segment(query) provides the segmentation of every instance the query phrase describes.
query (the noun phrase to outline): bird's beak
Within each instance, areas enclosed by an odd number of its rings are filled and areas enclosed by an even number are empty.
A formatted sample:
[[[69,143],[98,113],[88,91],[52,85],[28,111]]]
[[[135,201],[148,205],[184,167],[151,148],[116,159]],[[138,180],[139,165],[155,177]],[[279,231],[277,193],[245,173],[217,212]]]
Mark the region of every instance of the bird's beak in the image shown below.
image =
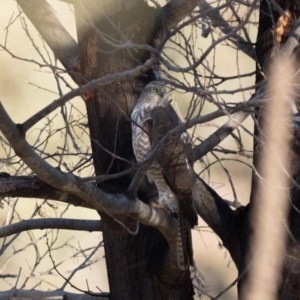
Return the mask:
[[[165,100],[169,101],[168,102],[172,99],[172,95],[170,93],[166,92],[165,92],[163,96]]]
[[[165,87],[162,87],[159,95],[161,96],[159,97],[163,97],[161,98],[166,97],[167,93],[168,94]]]

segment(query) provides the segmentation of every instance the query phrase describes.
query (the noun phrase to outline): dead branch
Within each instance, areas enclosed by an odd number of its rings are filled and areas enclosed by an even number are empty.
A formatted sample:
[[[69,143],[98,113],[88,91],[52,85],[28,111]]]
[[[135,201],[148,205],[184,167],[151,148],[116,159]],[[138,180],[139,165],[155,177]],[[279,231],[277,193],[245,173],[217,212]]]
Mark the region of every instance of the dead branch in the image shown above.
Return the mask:
[[[40,230],[45,229],[63,229],[67,230],[88,231],[90,232],[95,231],[102,231],[101,221],[97,220],[80,220],[76,219],[54,218],[44,218],[42,219],[35,219],[23,220],[20,222],[1,227],[0,230],[0,238],[6,237],[14,234],[29,230],[40,229]]]
[[[153,57],[141,65],[131,70],[126,70],[126,71],[114,74],[109,74],[105,76],[98,79],[92,80],[78,88],[73,90],[54,101],[50,104],[38,112],[28,119],[21,125],[23,133],[24,133],[35,124],[53,111],[59,107],[63,105],[76,96],[82,95],[87,92],[93,89],[113,82],[125,78],[134,77],[138,76],[142,74],[150,68],[156,61]]]
[[[36,177],[32,176],[9,176],[8,173],[6,177],[0,174],[0,198],[9,197],[37,198],[55,200],[63,202],[67,204],[71,204],[76,206],[80,206],[88,208],[92,208],[93,207],[84,201],[79,197],[60,190],[54,188]]]
[[[261,177],[258,184],[253,203],[253,207],[250,216],[253,233],[250,239],[250,248],[248,249],[247,262],[248,275],[243,285],[241,297],[244,299],[274,299],[278,297],[278,291],[280,287],[282,270],[286,253],[286,244],[288,232],[286,226],[289,207],[289,202],[290,182],[289,178],[290,168],[290,161],[289,157],[292,134],[289,122],[291,111],[291,106],[294,100],[296,82],[295,77],[295,61],[287,57],[283,57],[279,54],[271,67],[270,78],[268,88],[268,92],[270,96],[270,100],[264,108],[264,115],[263,134],[260,138],[263,140],[260,164],[258,166],[258,171]]]
[[[78,45],[75,41],[62,25],[54,13],[47,1],[43,0],[35,0],[31,1],[21,0],[17,0],[18,5],[20,6],[26,15],[45,40],[56,56],[60,61],[67,71],[74,71],[69,74],[78,85],[81,79],[82,81],[79,71],[80,71],[79,60],[79,50]]]
[[[23,298],[38,299],[47,299],[52,300],[50,299],[61,300],[92,300],[94,299],[109,300],[109,293],[99,293],[98,296],[94,295],[82,294],[69,293],[61,290],[49,291],[26,290],[24,289],[18,290],[20,289],[10,289],[12,290],[4,291],[0,291],[0,299],[5,299],[14,297],[13,299]]]

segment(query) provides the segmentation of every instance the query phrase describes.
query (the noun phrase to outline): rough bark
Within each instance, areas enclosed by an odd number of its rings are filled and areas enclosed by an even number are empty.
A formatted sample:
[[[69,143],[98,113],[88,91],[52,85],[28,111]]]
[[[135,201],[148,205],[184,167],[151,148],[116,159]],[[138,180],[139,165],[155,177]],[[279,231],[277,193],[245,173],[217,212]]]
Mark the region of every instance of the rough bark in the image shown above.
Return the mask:
[[[101,221],[95,220],[97,221],[91,220],[82,220],[59,218],[44,218],[42,219],[35,219],[23,220],[19,222],[4,226],[0,227],[0,238],[6,237],[10,235],[30,230],[40,229],[47,229],[51,228],[56,229],[63,229],[81,231],[101,231],[102,229],[101,225]]]
[[[94,0],[72,1],[74,5],[78,34],[78,48],[69,52],[66,57],[59,39],[53,39],[51,28],[59,28],[60,36],[71,41],[67,33],[61,29],[58,22],[47,9],[47,14],[52,18],[48,25],[56,25],[46,28],[40,21],[45,12],[43,7],[36,11],[34,5],[45,5],[45,1],[36,0],[28,1],[19,0],[17,1],[40,32],[56,55],[68,70],[77,71],[78,61],[80,75],[72,78],[80,85],[103,76],[129,70],[143,63],[154,54],[143,50],[127,50],[123,43],[130,42],[162,47],[166,32],[172,28],[196,7],[198,1],[173,0],[164,7],[156,9],[148,7],[146,3],[138,0],[126,1],[98,1]],[[168,243],[156,229],[141,225],[139,232],[136,236],[131,235],[107,215],[101,213],[110,288],[110,299],[192,299],[193,291],[189,271],[172,274],[166,269],[161,268],[168,251]],[[133,160],[131,141],[131,132],[129,116],[142,88],[148,82],[155,78],[150,70],[142,76],[114,82],[104,87],[100,86],[84,94],[86,102],[95,169],[97,175],[116,173],[128,168]],[[216,193],[199,180],[195,189],[198,211],[221,238],[224,244],[229,250],[234,260],[238,264],[240,256],[238,239],[242,230],[245,210],[241,209],[234,213]],[[113,179],[99,186],[102,190],[112,193],[123,193],[127,188],[132,176],[128,175],[120,179]],[[154,196],[156,191],[148,187],[146,182],[139,193],[139,197],[148,204]],[[135,230],[136,222],[128,217],[119,219],[131,230]],[[221,138],[217,135],[216,144],[235,129],[228,123],[228,128]],[[106,38],[113,36],[114,40]]]
[[[37,198],[55,200],[59,201],[76,206],[80,206],[88,208],[94,208],[90,204],[86,202],[81,198],[61,190],[57,189],[34,176],[11,176],[8,174],[0,173],[0,198],[9,197]]]
[[[75,41],[61,24],[51,8],[48,3],[44,0],[17,0],[18,5],[19,5],[29,19],[34,25],[41,35],[45,40],[56,56],[63,65],[77,84],[80,80],[79,65],[79,52],[78,45]]]
[[[138,234],[134,236],[130,235],[113,220],[104,214],[100,213],[103,224],[103,233],[110,290],[110,299],[192,299],[193,289],[188,271],[172,274],[161,268],[168,251],[168,245],[162,236],[156,229],[147,227],[141,225]],[[106,35],[124,43],[129,39],[134,43],[142,43],[150,41],[161,26],[156,17],[157,11],[149,7],[142,1],[136,2],[130,9],[121,1],[114,1],[113,8],[110,1],[103,1],[100,8],[97,1],[77,1],[75,5],[76,18],[82,75],[87,80],[95,79],[110,73],[115,73],[130,69],[143,62],[150,57],[150,53],[143,50],[133,51],[122,49],[106,40]],[[154,79],[153,74],[149,72],[143,76],[112,83],[102,88],[95,89],[85,95],[96,174],[116,173],[128,168],[134,157],[132,152],[130,114],[142,89],[146,83]],[[117,180],[111,180],[100,186],[104,189],[112,193],[125,191],[130,183],[130,175]],[[133,230],[136,222],[127,217],[119,218],[123,224]],[[148,194],[141,192],[140,197],[148,204],[155,191]]]
[[[257,83],[261,83],[265,77],[269,75],[269,69],[276,52],[283,47],[283,55],[290,55],[297,45],[293,44],[294,35],[297,36],[297,29],[289,39],[287,44],[285,44],[297,19],[299,18],[299,10],[293,9],[298,6],[298,1],[275,1],[276,5],[271,5],[268,1],[262,0],[260,8],[259,27],[256,46],[257,66],[257,72],[256,79]],[[294,181],[290,196],[292,205],[288,221],[289,229],[289,239],[287,251],[284,264],[284,269],[282,275],[282,284],[278,288],[278,299],[287,300],[299,298],[300,288],[299,281],[300,276],[298,271],[300,263],[299,246],[299,228],[300,220],[298,207],[300,207],[299,182],[300,163],[299,150],[298,129],[296,129],[290,156],[289,155],[292,169],[290,174]],[[254,144],[254,156],[253,163],[257,170],[261,156],[260,150],[262,145],[262,116],[258,113],[262,110],[257,107],[257,114],[254,132],[256,138]],[[245,262],[251,229],[246,218],[244,223],[249,234],[245,234],[241,241],[241,262],[238,266],[240,275],[243,274],[246,268]],[[251,211],[251,204],[259,200],[254,197],[257,187],[257,183],[259,179],[255,173],[253,173],[250,204],[248,208],[249,212]],[[242,277],[239,286],[240,291],[246,278],[247,274]],[[277,4],[279,8],[275,8]],[[281,12],[285,12],[283,16]]]
[[[1,292],[0,293],[0,299],[6,300],[7,299],[33,299],[66,300],[88,300],[97,299],[106,300],[110,299],[108,293],[100,293],[92,295],[86,294],[82,294],[68,293],[61,290],[49,291],[44,292],[42,291],[25,290],[25,289],[20,290],[16,289],[10,289],[12,290]]]

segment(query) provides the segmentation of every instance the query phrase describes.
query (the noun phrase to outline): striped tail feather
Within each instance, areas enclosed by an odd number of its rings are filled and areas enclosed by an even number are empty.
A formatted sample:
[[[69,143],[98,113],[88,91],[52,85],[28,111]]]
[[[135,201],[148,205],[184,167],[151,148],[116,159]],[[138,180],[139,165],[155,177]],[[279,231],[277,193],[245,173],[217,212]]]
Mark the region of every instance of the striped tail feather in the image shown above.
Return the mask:
[[[179,226],[178,224],[177,233],[177,259],[178,267],[182,270],[188,269],[190,267],[188,266],[193,266],[193,249],[192,244],[191,227],[189,223],[181,211],[179,211],[178,220]]]

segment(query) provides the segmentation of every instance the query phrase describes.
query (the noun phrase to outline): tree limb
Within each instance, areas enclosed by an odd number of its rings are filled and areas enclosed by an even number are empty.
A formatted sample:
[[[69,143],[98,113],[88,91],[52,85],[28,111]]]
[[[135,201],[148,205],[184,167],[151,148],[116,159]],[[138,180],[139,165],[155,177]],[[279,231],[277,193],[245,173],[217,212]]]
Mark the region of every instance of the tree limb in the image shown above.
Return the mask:
[[[281,49],[281,55],[284,56],[289,57],[294,50],[295,49],[299,46],[300,36],[300,18],[299,18],[295,21],[293,29],[288,39],[284,45]]]
[[[165,213],[160,212],[160,210],[153,209],[140,201],[129,201],[125,195],[119,194],[108,194],[102,191],[93,185],[88,183],[83,183],[74,175],[70,173],[64,173],[50,165],[39,156],[22,136],[17,125],[13,123],[0,102],[0,129],[13,148],[15,152],[40,179],[52,186],[63,191],[76,195],[89,203],[94,209],[115,214],[130,214],[135,217],[139,218],[141,222],[146,222],[149,226],[159,225],[159,219],[164,219]],[[162,226],[171,225],[169,221],[166,220]],[[152,217],[157,218],[155,222]]]
[[[90,295],[88,294],[78,294],[66,292],[59,289],[54,291],[46,291],[28,290],[22,289],[20,290],[16,289],[13,289],[5,291],[0,291],[0,299],[7,299],[28,298],[33,299],[66,300],[95,300],[93,299],[109,300],[109,293],[102,293]]]
[[[147,42],[150,44],[153,44],[155,48],[160,47],[161,49],[162,45],[161,44],[167,32],[173,28],[194,10],[198,3],[198,0],[172,0],[164,6],[161,11],[157,16],[155,24],[152,29],[152,34],[150,34],[151,39]]]
[[[25,231],[37,229],[63,229],[67,230],[88,231],[90,232],[95,231],[102,231],[101,221],[97,220],[79,220],[75,219],[55,218],[44,218],[42,219],[37,219],[23,220],[19,222],[5,226],[0,228],[0,238],[6,237],[11,235]]]
[[[91,206],[96,209],[104,212],[109,215],[116,214],[128,215],[138,219],[142,224],[154,227],[160,230],[170,245],[171,260],[174,258],[172,249],[176,249],[176,225],[177,221],[167,216],[165,212],[159,209],[149,206],[137,199],[128,198],[127,193],[123,194],[109,194],[102,191],[91,184],[82,182],[75,176],[69,173],[64,173],[52,167],[46,162],[40,158],[22,136],[17,125],[13,123],[0,102],[0,129],[15,151],[18,156],[26,163],[39,178],[56,188],[75,195],[85,200]],[[230,246],[229,237],[225,233],[231,222],[232,212],[225,202],[211,189],[207,186],[199,181],[195,188],[195,196],[197,200],[197,208],[199,213],[217,233],[224,242],[225,246]],[[164,137],[151,154],[154,158],[162,147],[170,141],[173,137],[186,130],[187,125],[192,127],[193,121],[197,123],[197,118],[187,124],[183,123],[171,131]],[[141,165],[141,173],[145,166]]]
[[[66,30],[57,18],[49,4],[44,0],[33,0],[29,1],[25,0],[17,0],[17,2],[28,18],[39,32],[59,60],[69,73],[73,79],[78,85],[82,80],[79,71],[80,70],[79,59],[79,48],[77,43]]]
[[[219,9],[218,8],[214,8],[206,1],[201,1],[200,3],[201,11],[201,15],[207,16],[211,21],[212,22],[212,26],[220,29],[226,36],[230,34],[230,42],[234,45],[240,50],[253,59],[255,59],[255,53],[254,48],[252,44],[249,43],[251,42],[246,40],[241,36],[232,30],[233,29],[220,13]],[[232,32],[234,33],[229,34]]]
[[[236,113],[232,118],[223,125],[203,142],[199,145],[194,148],[194,154],[196,159],[199,159],[205,155],[210,151],[230,134],[249,116],[250,112],[245,112],[241,111]],[[283,56],[289,57],[293,52],[295,48],[299,46],[299,41],[300,31],[300,17],[295,23],[294,28],[287,41],[282,48],[281,52]],[[251,98],[248,102],[252,101],[256,98],[252,98],[256,95],[260,97],[264,95],[260,95],[264,88],[264,84]]]
[[[34,176],[2,176],[0,172],[0,197],[13,197],[34,198],[47,199],[60,201],[69,204],[76,206],[81,206],[87,208],[94,208],[79,197],[58,189],[52,188],[54,187],[44,182],[38,178]]]
[[[64,173],[59,170],[54,168],[45,161],[41,159],[24,138],[18,127],[10,118],[0,102],[0,129],[13,148],[15,152],[40,179],[46,182],[50,185],[56,188],[75,195],[83,199],[91,205],[95,209],[104,212],[110,216],[114,214],[123,214],[138,219],[143,225],[150,226],[157,228],[164,235],[170,246],[170,263],[177,266],[176,245],[176,235],[177,221],[169,216],[162,210],[149,206],[138,199],[132,200],[123,194],[109,194],[102,191],[100,189],[89,183],[80,182],[76,176],[70,173]]]
[[[195,201],[195,205],[198,213],[200,216],[210,227],[219,237],[222,241],[224,245],[228,250],[237,267],[239,258],[236,246],[238,235],[238,230],[235,230],[235,219],[234,212],[224,200],[209,186],[201,179],[197,177],[197,180],[193,189],[193,197]]]
[[[128,70],[114,74],[109,74],[100,78],[92,80],[76,89],[69,92],[42,109],[38,112],[28,119],[21,125],[23,134],[35,124],[43,118],[59,107],[63,105],[76,96],[82,95],[86,92],[98,87],[111,83],[115,81],[130,77],[135,77],[140,75],[149,69],[156,60],[152,57],[143,64],[136,67],[131,70]]]
[[[241,111],[234,115],[224,124],[204,141],[193,149],[194,155],[196,160],[197,160],[204,156],[222,141],[229,135],[248,117],[250,113]]]
[[[195,9],[199,1],[195,0],[171,0],[170,2],[166,4],[163,8],[163,12],[166,24],[168,29],[172,29]]]

